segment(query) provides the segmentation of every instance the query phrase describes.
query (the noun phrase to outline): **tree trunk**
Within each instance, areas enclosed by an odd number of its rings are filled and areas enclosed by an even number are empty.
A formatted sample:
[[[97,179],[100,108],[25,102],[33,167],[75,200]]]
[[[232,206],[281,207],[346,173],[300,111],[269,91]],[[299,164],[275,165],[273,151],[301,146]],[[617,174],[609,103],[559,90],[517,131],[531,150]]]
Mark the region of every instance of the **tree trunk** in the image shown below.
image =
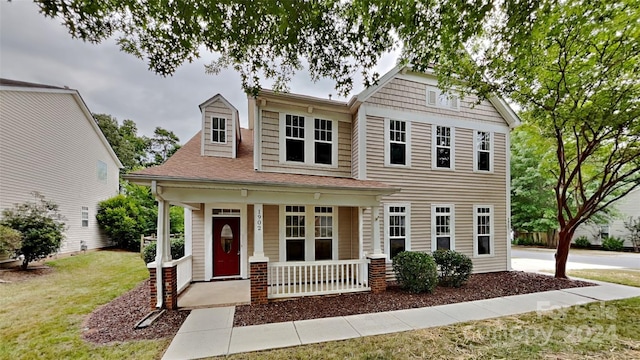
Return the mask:
[[[555,270],[555,278],[567,278],[566,271],[566,265],[568,258],[571,241],[573,234],[571,231],[561,230],[558,235],[559,235],[557,250],[555,256],[556,263]]]
[[[26,257],[25,258],[22,263],[21,268],[23,270],[27,270],[28,264],[29,263]]]

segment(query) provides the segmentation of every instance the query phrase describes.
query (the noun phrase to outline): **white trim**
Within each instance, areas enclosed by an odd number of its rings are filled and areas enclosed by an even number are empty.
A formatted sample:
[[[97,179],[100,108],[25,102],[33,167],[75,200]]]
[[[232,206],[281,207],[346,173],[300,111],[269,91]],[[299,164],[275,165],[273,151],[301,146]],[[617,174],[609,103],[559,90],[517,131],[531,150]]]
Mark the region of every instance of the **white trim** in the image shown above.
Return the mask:
[[[433,252],[437,250],[436,227],[436,216],[439,214],[436,214],[436,207],[447,207],[451,210],[448,214],[450,218],[450,235],[449,233],[450,241],[450,250],[455,250],[455,204],[431,204],[431,251]]]
[[[506,168],[505,180],[506,184],[506,228],[507,232],[506,236],[507,258],[507,270],[510,271],[512,270],[511,261],[511,198],[511,182],[510,155],[510,133],[507,133],[505,137]]]
[[[407,66],[402,66],[398,65],[385,74],[377,81],[376,85],[370,86],[365,89],[357,95],[357,101],[364,102],[370,98],[377,90],[383,87],[395,77],[400,71]]]
[[[366,128],[367,124],[366,117],[366,105],[362,104],[358,111],[358,131],[357,135],[358,139],[358,179],[363,180],[367,178],[367,168],[366,164],[367,158],[367,145]]]
[[[368,105],[365,110],[367,115],[377,117],[390,118],[411,122],[417,122],[429,124],[435,124],[445,126],[475,130],[491,131],[497,133],[508,133],[510,130],[508,126],[482,122],[477,121],[465,120],[454,117],[450,117],[445,115],[436,115],[421,113],[389,109]]]
[[[240,230],[241,234],[240,251],[240,276],[245,279],[248,278],[249,273],[249,265],[247,261],[248,257],[248,219],[247,204],[240,204]]]
[[[192,238],[193,230],[192,232],[193,226],[193,218],[192,209],[184,207],[184,228],[185,234],[184,232],[185,240],[184,251],[186,256],[192,255],[193,242]]]
[[[204,240],[205,282],[214,278],[213,273],[213,234],[212,230],[213,220],[216,217],[235,217],[240,218],[240,256],[240,274],[232,277],[241,277],[246,278],[248,273],[246,269],[248,268],[247,255],[247,222],[247,204],[231,203],[205,203],[204,210]],[[241,214],[223,214],[219,216],[214,216],[211,211],[216,208],[229,209],[239,209]]]
[[[305,220],[305,261],[315,261],[315,215],[315,206],[324,207],[328,207],[332,209],[332,238],[332,261],[338,260],[339,256],[339,230],[338,226],[339,220],[339,207],[335,206],[301,204],[288,206],[304,206],[305,210],[304,214]],[[286,205],[279,205],[279,262],[286,262]],[[318,216],[322,216],[321,212]],[[316,260],[319,261],[326,261],[324,260]]]
[[[411,168],[411,122],[406,120],[399,119],[393,118],[384,118],[384,166],[388,167]],[[390,150],[391,146],[390,141],[390,122],[392,121],[405,122],[405,164],[392,164],[390,161]]]
[[[494,133],[489,131],[483,130],[478,130],[474,130],[472,135],[473,137],[473,171],[477,173],[494,173],[494,158],[495,138]],[[490,137],[489,144],[490,149],[489,150],[489,170],[478,170],[478,132],[488,132]],[[506,166],[509,167],[509,163],[507,163]]]
[[[233,111],[238,111],[226,98],[219,93],[218,93],[201,104],[199,106],[201,112],[208,106],[219,100],[228,108]]]
[[[201,139],[200,144],[201,142],[201,156],[204,156],[205,152],[205,140],[206,116],[205,111],[201,111],[202,118],[201,123]]]
[[[258,104],[257,98],[255,101],[255,108],[253,136],[254,147],[253,156],[254,170],[259,171],[261,170],[262,149],[261,144],[261,128],[262,110]]]
[[[210,143],[215,144],[227,144],[228,125],[228,119],[225,117],[221,117],[213,115],[209,117],[210,125]],[[220,123],[220,120],[223,120],[225,125],[223,141],[215,141],[213,139],[214,125],[214,119],[218,119],[218,127]],[[220,130],[219,128],[214,130],[218,132],[218,139],[220,140]]]
[[[359,207],[357,208],[358,212],[358,250],[359,248],[358,258],[363,259],[365,258],[364,245],[364,214],[365,208],[363,207]]]
[[[329,168],[333,169],[338,168],[338,154],[339,122],[334,118],[323,116],[316,116],[312,114],[305,114],[297,112],[288,111],[279,113],[279,163],[295,166],[310,166],[320,168]],[[304,162],[286,161],[286,115],[304,117],[304,138],[298,139],[304,141]],[[332,164],[315,164],[315,119],[317,118],[331,122],[332,150]]]
[[[237,117],[237,110],[236,112],[232,111],[232,131],[233,129],[232,138],[232,158],[236,158],[237,156],[237,135],[238,137],[236,125]],[[226,131],[225,133],[225,142],[226,140]]]
[[[432,148],[432,155],[431,159],[432,167],[431,165],[432,170],[436,170],[455,171],[455,128],[451,126],[447,126],[432,124],[432,134],[431,138]],[[450,153],[450,168],[438,167],[437,164],[437,127],[442,127],[450,129],[450,147],[449,145]]]
[[[443,93],[441,89],[436,86],[431,86],[427,85],[425,95],[425,105],[428,107],[442,109],[459,112],[461,107],[460,104],[460,96],[454,94],[450,91]],[[435,96],[435,100],[432,104],[430,98],[430,93],[433,93]],[[455,101],[455,106],[452,105],[451,101]]]
[[[384,253],[387,258],[387,262],[391,262],[390,246],[389,223],[389,218],[390,214],[389,209],[391,207],[405,207],[405,213],[400,215],[405,215],[405,251],[411,251],[411,203],[384,203],[384,219],[383,223],[384,237]]]
[[[495,231],[494,220],[495,214],[493,205],[474,205],[473,208],[473,255],[475,258],[494,257],[496,252],[495,245]],[[490,224],[489,222],[490,230],[490,234],[488,234],[490,237],[490,254],[478,254],[478,243],[477,239],[479,234],[478,233],[478,224],[477,220],[478,216],[478,212],[477,212],[479,208],[489,208]]]

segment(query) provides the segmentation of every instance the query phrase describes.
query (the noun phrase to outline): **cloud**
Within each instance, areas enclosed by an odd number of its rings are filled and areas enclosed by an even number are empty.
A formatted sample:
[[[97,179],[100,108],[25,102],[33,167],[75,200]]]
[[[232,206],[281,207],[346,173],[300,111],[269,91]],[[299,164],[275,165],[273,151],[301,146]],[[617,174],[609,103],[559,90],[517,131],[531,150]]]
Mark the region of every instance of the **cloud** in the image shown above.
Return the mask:
[[[121,51],[112,39],[96,45],[72,38],[58,19],[45,18],[34,3],[25,1],[1,2],[0,3],[0,76],[4,78],[61,86],[65,85],[78,90],[92,112],[111,114],[120,120],[129,119],[136,121],[140,133],[149,136],[157,126],[173,131],[184,142],[191,138],[201,127],[201,117],[198,105],[215,94],[220,93],[239,109],[243,126],[247,126],[247,100],[240,83],[240,75],[229,68],[216,75],[205,74],[204,66],[214,58],[214,54],[207,54],[193,63],[182,65],[172,77],[161,77],[148,70],[145,62]],[[326,98],[333,93],[333,99],[347,100],[337,96],[332,80],[324,79],[312,84],[307,72],[300,72],[291,81],[290,88],[291,92]],[[381,61],[378,71],[382,74],[394,66],[396,54],[390,54]],[[362,90],[361,77],[356,77],[354,92]]]

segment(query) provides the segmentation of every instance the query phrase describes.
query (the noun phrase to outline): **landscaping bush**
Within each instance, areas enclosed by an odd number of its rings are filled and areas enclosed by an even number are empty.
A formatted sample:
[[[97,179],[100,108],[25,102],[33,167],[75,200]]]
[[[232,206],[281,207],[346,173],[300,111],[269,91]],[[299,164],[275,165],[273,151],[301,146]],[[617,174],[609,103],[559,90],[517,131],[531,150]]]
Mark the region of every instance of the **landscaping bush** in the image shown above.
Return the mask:
[[[438,265],[438,284],[450,287],[460,287],[468,280],[471,275],[473,267],[472,261],[468,256],[452,250],[439,250],[433,253],[434,262]]]
[[[393,268],[396,278],[400,287],[410,292],[417,293],[427,292],[432,293],[437,284],[437,280],[438,276],[436,264],[432,256],[428,254],[420,252],[405,251],[400,253],[393,258]]]
[[[587,237],[585,236],[579,236],[574,242],[574,246],[578,248],[589,248],[591,244]]]
[[[11,258],[15,256],[17,250],[21,248],[22,240],[22,235],[20,232],[9,227],[8,226],[0,225],[0,259],[7,256]]]
[[[65,230],[64,217],[60,214],[58,205],[54,201],[46,200],[44,196],[36,192],[32,192],[35,202],[28,201],[21,204],[16,204],[13,208],[3,210],[0,224],[11,228],[21,233],[22,237],[21,247],[16,254],[24,256],[22,267],[25,270],[30,262],[38,260],[55,253],[59,250],[64,238],[63,230]]]
[[[624,240],[619,238],[613,237],[606,237],[602,242],[602,246],[604,250],[609,251],[622,251],[624,247]]]
[[[140,239],[141,234],[146,230],[146,226],[148,209],[141,205],[133,199],[124,195],[120,194],[99,203],[99,208],[96,217],[98,223],[108,236],[113,241],[121,248],[134,251],[139,249]]]
[[[178,259],[184,256],[184,239],[181,238],[177,239],[171,239],[171,253],[172,259]],[[146,264],[155,261],[156,253],[156,242],[152,242],[143,248],[142,257]]]

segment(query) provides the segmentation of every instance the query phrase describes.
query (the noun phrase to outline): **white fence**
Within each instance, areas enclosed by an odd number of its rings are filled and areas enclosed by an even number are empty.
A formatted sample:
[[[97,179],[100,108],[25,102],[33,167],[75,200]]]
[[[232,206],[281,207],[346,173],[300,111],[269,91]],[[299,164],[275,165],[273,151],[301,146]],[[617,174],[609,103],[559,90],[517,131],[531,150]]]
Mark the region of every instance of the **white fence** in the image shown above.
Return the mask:
[[[368,259],[356,259],[350,260],[303,262],[268,262],[268,298],[279,298],[331,294],[366,291],[370,290],[368,282]]]
[[[178,294],[188,287],[191,282],[192,278],[192,255],[188,255],[173,261],[177,266],[176,270],[177,272],[177,284]]]

